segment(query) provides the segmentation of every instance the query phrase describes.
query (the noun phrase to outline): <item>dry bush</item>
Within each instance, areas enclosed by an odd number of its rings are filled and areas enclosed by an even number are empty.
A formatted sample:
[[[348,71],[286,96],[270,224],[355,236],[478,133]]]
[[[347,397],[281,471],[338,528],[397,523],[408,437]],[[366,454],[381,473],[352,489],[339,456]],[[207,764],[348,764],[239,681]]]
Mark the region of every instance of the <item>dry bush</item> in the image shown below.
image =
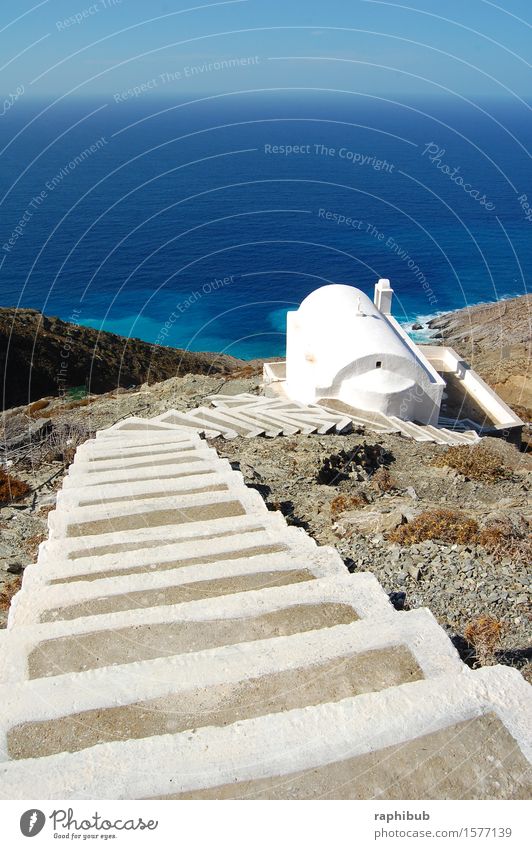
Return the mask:
[[[60,461],[66,466],[70,465],[74,458],[75,452],[78,446],[86,441],[90,436],[90,432],[85,426],[78,423],[59,423],[54,426],[52,431],[47,438],[44,450],[44,458],[46,462]]]
[[[388,468],[380,467],[371,478],[371,486],[381,493],[386,493],[393,490],[397,490],[399,486],[397,481],[391,474]]]
[[[434,509],[423,512],[412,521],[402,525],[390,533],[388,537],[391,541],[403,544],[412,544],[427,540],[436,540],[452,544],[456,543],[465,544],[476,542],[478,530],[478,525],[476,521],[460,513],[445,509]]]
[[[317,482],[321,484],[334,485],[343,480],[347,479],[353,474],[362,470],[368,474],[389,463],[394,459],[392,454],[380,444],[369,444],[365,443],[356,446],[349,451],[342,450],[324,459],[317,475]]]
[[[50,402],[48,399],[41,399],[34,402],[28,406],[27,413],[31,418],[35,417],[37,413],[49,406]]]
[[[515,562],[528,566],[532,561],[532,536],[527,522],[523,519],[520,524],[513,523],[509,518],[490,521],[480,532],[478,536],[478,543],[486,549],[495,560],[510,558]]]
[[[19,499],[28,494],[31,490],[30,486],[26,483],[10,475],[3,470],[0,470],[0,504],[6,504]]]
[[[46,532],[42,530],[42,532],[37,533],[25,540],[23,546],[24,551],[30,560],[36,561],[37,557],[39,545],[46,540],[48,536]]]
[[[0,610],[4,611],[8,610],[13,597],[20,589],[22,581],[22,576],[17,576],[14,580],[9,583],[4,585],[0,591]]]
[[[432,465],[438,467],[447,467],[455,470],[469,479],[486,482],[495,482],[507,478],[511,475],[510,471],[504,464],[502,457],[490,448],[481,443],[471,447],[463,445],[449,447],[441,454],[432,459]]]
[[[333,499],[330,504],[331,517],[335,519],[342,513],[352,509],[364,508],[367,505],[368,501],[365,495],[361,494],[347,495],[340,494]]]
[[[262,374],[262,365],[256,365],[248,364],[250,365],[245,365],[229,373],[229,380],[238,379],[242,379],[254,377]]]
[[[494,662],[494,653],[500,642],[503,631],[503,624],[498,620],[490,616],[482,616],[473,620],[467,624],[464,630],[464,638],[474,647],[478,660],[481,665],[485,665]]]

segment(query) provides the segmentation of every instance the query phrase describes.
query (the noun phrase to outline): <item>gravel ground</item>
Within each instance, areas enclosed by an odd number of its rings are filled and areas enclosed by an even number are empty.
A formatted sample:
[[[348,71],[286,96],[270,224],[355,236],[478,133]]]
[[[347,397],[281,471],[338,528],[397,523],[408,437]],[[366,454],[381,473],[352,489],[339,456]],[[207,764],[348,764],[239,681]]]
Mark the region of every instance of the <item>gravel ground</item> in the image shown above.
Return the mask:
[[[224,440],[211,440],[211,444],[241,470],[247,483],[261,493],[270,509],[281,509],[289,522],[304,527],[319,544],[334,545],[350,571],[372,571],[397,604],[406,609],[427,606],[460,648],[465,627],[473,619],[486,613],[504,624],[499,653],[491,660],[519,666],[529,677],[530,641],[530,603],[526,565],[507,558],[497,562],[477,545],[449,545],[429,541],[410,546],[396,545],[387,539],[388,532],[400,522],[411,521],[420,511],[441,507],[456,509],[482,524],[495,517],[532,522],[530,505],[531,459],[500,440],[484,440],[501,453],[512,477],[495,483],[476,483],[448,469],[430,466],[432,458],[446,449],[432,444],[421,444],[393,435],[355,433],[345,436],[332,435]],[[258,378],[233,379],[188,375],[148,387],[101,396],[84,408],[62,411],[56,401],[40,413],[65,424],[82,425],[90,433],[129,415],[152,416],[170,408],[185,409],[199,405],[207,394],[218,392],[259,392]],[[13,471],[36,490],[18,504],[0,508],[0,626],[5,625],[7,597],[18,588],[22,567],[35,560],[38,542],[46,536],[46,515],[53,506],[63,472],[63,464],[55,460],[23,465]],[[397,487],[392,492],[380,494],[371,483],[371,476],[358,466],[346,479],[327,485],[318,483],[317,474],[325,459],[341,450],[350,451],[364,442],[373,445],[378,443],[391,454],[389,467]],[[339,495],[347,499],[358,495],[367,500],[367,505],[337,513],[330,504]]]

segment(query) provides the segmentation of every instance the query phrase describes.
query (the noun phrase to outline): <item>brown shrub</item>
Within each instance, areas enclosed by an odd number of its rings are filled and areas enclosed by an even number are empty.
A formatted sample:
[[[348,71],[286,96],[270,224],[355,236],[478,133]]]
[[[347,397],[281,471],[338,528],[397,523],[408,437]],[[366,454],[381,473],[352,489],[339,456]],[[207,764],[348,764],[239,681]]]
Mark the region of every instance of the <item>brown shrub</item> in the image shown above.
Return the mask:
[[[262,365],[258,365],[248,364],[250,365],[245,365],[235,370],[230,372],[230,379],[241,379],[250,378],[256,376],[262,375]]]
[[[532,536],[527,522],[523,519],[520,525],[513,523],[507,518],[490,521],[480,532],[478,536],[478,543],[484,547],[492,556],[496,560],[507,558],[527,566],[532,562]]]
[[[465,544],[477,541],[478,525],[476,521],[457,512],[445,509],[426,510],[412,521],[402,525],[390,533],[388,538],[392,541],[402,544],[412,544],[427,540],[437,540],[452,544],[456,543]]]
[[[371,486],[381,493],[385,493],[394,490],[398,489],[398,483],[387,468],[382,467],[374,473],[371,479]]]
[[[364,494],[345,495],[341,494],[332,499],[330,506],[331,516],[334,520],[342,513],[348,510],[362,508],[367,505],[368,501]]]
[[[0,610],[4,611],[8,610],[12,599],[16,592],[20,589],[22,581],[22,576],[19,576],[9,583],[4,585],[0,592]]]
[[[38,413],[42,410],[49,406],[50,401],[47,399],[41,399],[36,401],[29,405],[27,411],[29,416],[33,418]]]
[[[464,630],[464,636],[468,642],[474,646],[478,660],[481,665],[485,665],[493,662],[495,650],[499,644],[503,631],[503,624],[498,620],[490,616],[482,616],[473,620],[467,624]]]
[[[6,504],[19,499],[28,494],[31,490],[30,486],[26,483],[8,474],[8,473],[0,469],[0,504]]]
[[[492,449],[481,443],[471,447],[463,445],[449,447],[441,454],[433,458],[432,465],[438,467],[447,467],[455,470],[469,479],[487,482],[494,482],[510,476],[510,471],[504,464],[503,458]]]
[[[67,467],[73,460],[77,447],[85,442],[90,436],[90,431],[82,424],[64,422],[56,424],[47,439],[46,446],[43,450],[44,454],[43,459],[49,462],[60,461]]]
[[[39,545],[47,539],[47,533],[44,531],[35,534],[27,539],[25,541],[23,545],[24,551],[28,557],[32,560],[36,560],[38,552]]]

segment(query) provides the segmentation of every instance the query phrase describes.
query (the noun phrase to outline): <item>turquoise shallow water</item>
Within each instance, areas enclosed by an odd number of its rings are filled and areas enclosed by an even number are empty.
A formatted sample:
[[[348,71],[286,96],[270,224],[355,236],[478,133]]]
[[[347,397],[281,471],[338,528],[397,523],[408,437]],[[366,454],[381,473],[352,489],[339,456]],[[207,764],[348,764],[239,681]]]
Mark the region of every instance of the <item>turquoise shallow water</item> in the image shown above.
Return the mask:
[[[521,108],[501,102],[458,107],[445,100],[399,106],[384,102],[371,104],[352,95],[254,95],[221,98],[181,108],[175,101],[117,103],[90,116],[96,107],[87,100],[53,108],[26,126],[46,105],[35,101],[12,110],[0,124],[1,162],[0,280],[2,304],[30,306],[88,325],[160,343],[199,350],[219,350],[245,357],[283,354],[285,314],[313,289],[328,282],[349,282],[371,294],[377,277],[389,277],[396,292],[395,315],[404,322],[472,304],[523,293],[532,253],[530,226],[522,199],[529,160],[523,148],[529,139]]]

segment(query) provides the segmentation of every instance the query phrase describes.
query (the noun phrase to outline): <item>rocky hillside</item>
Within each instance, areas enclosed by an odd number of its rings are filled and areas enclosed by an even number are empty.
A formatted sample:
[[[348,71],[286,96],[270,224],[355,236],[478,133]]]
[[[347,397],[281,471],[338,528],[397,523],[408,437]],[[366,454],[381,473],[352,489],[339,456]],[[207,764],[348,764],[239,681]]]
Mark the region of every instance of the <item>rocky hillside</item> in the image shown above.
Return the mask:
[[[427,327],[435,333],[436,340],[454,348],[481,376],[525,421],[532,421],[532,378],[530,366],[531,358],[532,294],[516,298],[468,308],[440,316],[430,321]]]
[[[531,556],[532,513],[530,504],[532,457],[501,441],[484,438],[480,444],[490,450],[478,456],[469,451],[455,464],[444,446],[412,442],[395,434],[381,435],[362,431],[344,435],[215,440],[215,448],[243,473],[246,481],[261,494],[271,509],[281,510],[292,524],[303,525],[320,544],[334,544],[350,571],[371,570],[400,607],[428,606],[465,654],[483,651],[483,662],[503,662],[519,666],[531,677],[530,598],[527,588],[527,569]],[[54,507],[56,494],[76,447],[96,431],[130,415],[151,417],[171,408],[186,410],[208,402],[208,395],[219,393],[260,392],[260,366],[206,354],[185,354],[106,334],[98,341],[98,333],[27,312],[27,332],[18,331],[8,361],[12,399],[21,404],[21,395],[16,394],[17,361],[26,370],[22,393],[27,397],[31,345],[38,326],[43,362],[34,356],[34,371],[42,376],[45,388],[31,396],[52,395],[55,362],[50,352],[57,354],[67,331],[83,361],[74,383],[82,384],[91,373],[95,346],[102,363],[99,385],[113,388],[109,393],[70,399],[46,398],[4,413],[0,435],[7,463],[0,476],[0,624],[4,624],[10,597],[17,590],[24,567],[35,561],[37,546],[46,536],[47,513]],[[523,415],[524,402],[530,409],[530,385],[527,378],[529,297],[439,317],[430,327],[455,348]],[[491,627],[494,641],[474,646],[478,619]],[[356,460],[368,452],[384,458],[384,472]],[[336,455],[339,474],[326,482],[319,471]],[[156,383],[167,367],[172,378]],[[128,362],[128,378],[124,376],[122,357]],[[54,327],[63,334],[55,339]],[[11,311],[3,310],[3,322]]]
[[[500,630],[487,662],[508,662],[524,670],[532,653],[529,644],[529,599],[526,573],[531,554],[530,529],[532,525],[530,494],[532,459],[501,440],[485,439],[480,443],[490,451],[477,457],[467,447],[464,466],[454,467],[445,446],[414,442],[396,434],[380,435],[361,431],[346,435],[321,435],[223,440],[219,438],[210,442],[242,472],[247,483],[258,491],[272,510],[281,510],[291,524],[302,526],[321,544],[335,545],[349,571],[372,571],[399,607],[428,606],[465,654],[475,657],[475,647],[465,639],[480,616]],[[50,401],[35,414],[48,423],[49,432],[16,449],[8,472],[28,489],[15,491],[16,498],[0,507],[0,625],[5,619],[10,596],[17,590],[24,566],[35,561],[38,544],[47,537],[47,516],[77,444],[94,432],[130,415],[152,417],[172,407],[183,410],[209,403],[208,396],[215,393],[260,392],[260,376],[206,376],[189,374],[160,383],[74,402]],[[25,427],[25,413],[16,410],[6,415],[12,433]],[[339,472],[324,477],[323,467]],[[9,495],[9,484],[4,486],[4,495]]]
[[[174,376],[188,373],[207,374],[225,374],[243,366],[244,362],[227,355],[193,352],[153,345],[134,338],[128,338],[72,324],[55,317],[48,317],[35,310],[7,308],[0,308],[0,366],[3,377],[3,409],[21,405],[77,387],[85,387],[89,393],[104,393],[117,388],[161,381]]]

